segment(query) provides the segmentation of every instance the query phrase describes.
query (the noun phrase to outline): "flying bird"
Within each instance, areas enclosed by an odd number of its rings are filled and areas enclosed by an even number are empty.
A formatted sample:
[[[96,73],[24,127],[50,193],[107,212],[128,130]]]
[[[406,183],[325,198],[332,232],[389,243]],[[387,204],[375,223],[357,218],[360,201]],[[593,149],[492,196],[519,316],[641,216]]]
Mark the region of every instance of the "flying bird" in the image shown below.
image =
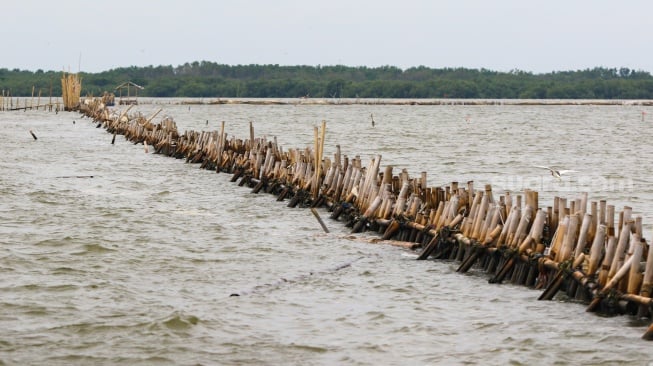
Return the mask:
[[[533,166],[535,167],[549,170],[550,171],[552,176],[558,179],[561,179],[562,175],[564,175],[569,173],[578,172],[575,170],[560,170],[554,169],[550,167],[544,166]]]

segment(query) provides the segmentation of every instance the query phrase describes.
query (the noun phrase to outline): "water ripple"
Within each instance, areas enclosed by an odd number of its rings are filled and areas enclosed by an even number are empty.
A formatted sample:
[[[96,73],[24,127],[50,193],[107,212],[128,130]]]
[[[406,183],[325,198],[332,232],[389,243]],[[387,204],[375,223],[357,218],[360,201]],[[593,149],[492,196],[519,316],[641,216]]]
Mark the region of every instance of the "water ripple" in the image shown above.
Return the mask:
[[[339,223],[329,224],[332,234],[324,234],[308,210],[286,208],[285,203],[230,182],[230,176],[203,170],[179,160],[146,153],[123,138],[111,145],[111,135],[75,114],[28,111],[19,113],[0,113],[3,159],[0,170],[13,173],[0,176],[0,293],[0,364],[79,364],[180,365],[203,364],[401,365],[408,364],[647,364],[651,355],[639,339],[648,324],[628,318],[601,318],[585,313],[582,305],[562,301],[537,302],[540,292],[507,284],[490,286],[484,273],[475,269],[460,276],[453,261],[414,261],[414,253],[403,249],[344,239],[350,232]],[[256,136],[277,136],[284,148],[303,148],[312,142],[314,121],[328,120],[325,155],[330,157],[337,143],[350,158],[358,154],[365,165],[374,154],[383,153],[382,164],[408,170],[412,177],[425,170],[430,186],[473,180],[476,188],[490,182],[498,194],[505,189],[516,192],[537,182],[541,202],[550,203],[555,195],[570,196],[587,189],[592,199],[607,199],[618,208],[630,204],[644,219],[645,237],[650,237],[653,202],[647,167],[653,153],[645,149],[653,130],[643,127],[636,107],[546,106],[249,106],[245,105],[189,106],[164,104],[165,113],[173,116],[181,130],[206,128],[205,120],[225,119],[229,136],[249,136],[249,121],[254,121]],[[606,183],[606,187],[581,186],[581,180],[556,184],[532,165],[555,165]],[[24,141],[27,124],[40,132],[38,143]],[[371,132],[366,123],[372,111],[381,124]],[[93,179],[54,179],[71,174],[94,175]],[[248,296],[228,297],[239,291]]]

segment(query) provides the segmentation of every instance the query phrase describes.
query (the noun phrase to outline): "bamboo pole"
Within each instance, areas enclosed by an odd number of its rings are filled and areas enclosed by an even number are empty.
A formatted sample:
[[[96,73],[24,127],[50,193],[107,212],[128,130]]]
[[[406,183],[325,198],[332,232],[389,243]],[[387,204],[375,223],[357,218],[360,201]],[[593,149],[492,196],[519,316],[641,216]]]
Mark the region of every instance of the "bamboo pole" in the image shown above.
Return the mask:
[[[610,236],[608,239],[606,251],[605,255],[599,274],[598,281],[601,286],[604,286],[608,282],[610,269],[615,255],[617,244],[617,240],[614,236]]]
[[[590,257],[587,272],[588,276],[594,275],[598,269],[599,263],[601,256],[605,250],[604,246],[606,233],[607,229],[605,224],[599,225],[595,234],[594,239],[590,251]]]
[[[538,299],[539,300],[552,300],[555,295],[559,290],[563,282],[570,274],[565,272],[562,268],[558,269],[551,283]],[[577,258],[575,258],[571,266],[571,271],[575,270],[584,261],[585,257],[582,252]]]
[[[310,209],[313,215],[315,216],[322,228],[325,233],[329,233],[329,231],[326,225],[315,208],[312,208]]]
[[[589,213],[584,213],[583,219],[574,254],[574,257],[578,257],[582,253],[584,252],[587,243],[591,222],[592,224],[592,215]]]
[[[569,216],[564,216],[564,218],[558,223],[557,228],[553,237],[552,242],[549,253],[550,257],[557,262],[559,262],[559,255],[561,248],[563,244],[564,238],[567,232],[567,228],[569,224]]]
[[[614,276],[621,265],[625,259],[627,245],[629,241],[630,234],[630,230],[632,223],[630,220],[626,220],[621,227],[619,234],[619,238],[611,266],[610,271],[608,274],[608,281]]]
[[[539,244],[542,238],[542,234],[547,214],[543,210],[538,210],[536,214],[535,220],[533,222],[531,233],[522,242],[519,247],[519,254],[523,253],[532,248],[531,248],[532,244]]]
[[[594,311],[599,304],[603,297],[608,294],[609,291],[618,284],[621,279],[629,272],[630,268],[635,258],[631,256],[628,260],[627,259],[615,274],[606,284],[601,290],[598,295],[594,299],[587,308],[586,311]]]
[[[627,294],[639,294],[642,282],[642,273],[640,269],[640,263],[643,253],[644,247],[640,235],[637,233],[632,236],[631,245],[633,250],[631,258],[632,258],[633,264],[630,269],[627,286]]]
[[[652,292],[653,286],[653,249],[650,244],[646,245],[647,249],[647,257],[643,279],[642,287],[640,293],[641,296],[649,297],[653,297],[653,290]]]

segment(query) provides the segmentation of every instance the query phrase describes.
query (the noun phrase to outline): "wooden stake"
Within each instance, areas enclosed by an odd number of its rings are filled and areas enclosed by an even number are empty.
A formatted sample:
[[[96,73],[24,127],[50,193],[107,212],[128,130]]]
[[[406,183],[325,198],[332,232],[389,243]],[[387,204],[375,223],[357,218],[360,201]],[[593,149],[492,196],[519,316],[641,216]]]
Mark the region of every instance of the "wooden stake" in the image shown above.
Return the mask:
[[[329,231],[323,220],[321,218],[319,214],[315,208],[312,208],[310,209],[313,215],[315,216],[322,228],[325,233],[329,233]]]

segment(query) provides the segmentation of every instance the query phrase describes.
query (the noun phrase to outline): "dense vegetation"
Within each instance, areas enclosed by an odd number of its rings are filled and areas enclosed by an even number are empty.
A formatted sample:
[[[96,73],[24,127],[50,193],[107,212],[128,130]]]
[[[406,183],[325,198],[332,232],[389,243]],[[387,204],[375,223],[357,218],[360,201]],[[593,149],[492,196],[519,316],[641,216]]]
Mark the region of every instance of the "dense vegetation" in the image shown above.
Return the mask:
[[[131,81],[144,87],[138,96],[165,97],[263,97],[284,98],[309,97],[332,98],[469,98],[608,99],[653,99],[653,78],[649,72],[631,70],[627,68],[598,68],[537,74],[523,71],[499,72],[483,69],[450,68],[434,69],[421,66],[403,70],[393,66],[373,67],[249,65],[226,65],[203,61],[176,66],[156,66],[118,68],[98,73],[81,73],[83,90],[82,95],[100,95],[105,91],[114,92],[115,87],[126,81]],[[47,97],[51,91],[53,96],[61,95],[61,72],[39,70],[35,72],[16,69],[0,69],[0,88],[14,96],[31,96],[33,87]]]

